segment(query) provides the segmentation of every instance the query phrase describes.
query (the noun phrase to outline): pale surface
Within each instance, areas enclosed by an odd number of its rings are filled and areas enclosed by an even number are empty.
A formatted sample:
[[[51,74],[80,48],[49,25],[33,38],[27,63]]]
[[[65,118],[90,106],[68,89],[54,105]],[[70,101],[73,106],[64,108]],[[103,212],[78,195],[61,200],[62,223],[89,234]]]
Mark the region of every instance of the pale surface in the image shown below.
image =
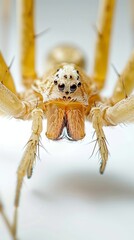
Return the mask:
[[[20,206],[19,237],[23,240],[83,240],[81,239],[100,240],[114,239],[123,240],[134,240],[134,229],[133,225],[134,219],[134,151],[133,146],[134,126],[120,126],[113,128],[105,128],[106,137],[109,143],[109,148],[110,154],[108,164],[104,175],[100,177],[99,170],[98,155],[94,155],[90,160],[89,158],[93,149],[94,143],[89,144],[92,139],[93,130],[90,124],[86,124],[86,131],[87,135],[84,140],[76,143],[65,141],[53,142],[44,137],[46,123],[44,120],[44,131],[42,135],[42,142],[49,153],[41,148],[40,155],[41,160],[37,161],[32,179],[30,180],[25,179]],[[45,36],[38,40],[38,66],[40,73],[44,65],[44,55],[56,44],[60,42],[72,42],[81,47],[88,57],[88,51],[91,64],[93,57],[93,45],[95,37],[93,26],[96,20],[98,1],[79,1],[66,1],[38,0],[37,17],[37,33],[47,28],[52,28]],[[26,122],[5,118],[0,121],[0,195],[5,204],[5,208],[11,220],[13,209],[13,202],[16,179],[16,170],[23,152],[23,148],[27,141],[30,135],[31,122]],[[110,63],[113,63],[120,73],[124,66],[132,50],[132,44],[130,24],[128,0],[119,0],[116,13],[116,27],[114,28],[113,45]],[[6,56],[8,64],[14,55],[16,56],[12,71],[19,90],[21,87],[18,78],[17,61],[18,55],[16,45],[16,36],[15,13],[13,6],[13,10],[10,29],[10,46],[6,49],[11,51]],[[111,66],[106,88],[105,95],[110,95],[116,80],[116,75]],[[0,240],[11,240],[0,217]],[[0,40],[2,36],[0,31]]]

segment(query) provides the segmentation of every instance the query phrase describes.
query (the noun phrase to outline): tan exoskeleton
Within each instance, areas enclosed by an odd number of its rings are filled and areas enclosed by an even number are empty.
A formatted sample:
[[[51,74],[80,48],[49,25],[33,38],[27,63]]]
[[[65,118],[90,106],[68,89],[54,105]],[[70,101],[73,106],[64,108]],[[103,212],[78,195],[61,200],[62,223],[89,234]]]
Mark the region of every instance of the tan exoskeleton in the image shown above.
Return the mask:
[[[49,139],[58,140],[62,135],[63,129],[66,128],[66,136],[70,139],[76,141],[83,139],[85,135],[84,124],[86,120],[91,121],[95,130],[101,158],[100,173],[104,172],[108,158],[108,150],[105,135],[103,130],[103,126],[114,126],[121,123],[130,122],[134,122],[134,96],[130,95],[134,87],[134,54],[133,52],[123,72],[119,77],[112,96],[110,99],[102,99],[100,92],[104,85],[107,71],[108,60],[112,22],[115,4],[115,0],[101,0],[101,10],[99,18],[98,31],[95,56],[93,73],[91,77],[87,76],[83,69],[84,65],[84,59],[79,50],[68,46],[63,46],[55,48],[48,58],[48,70],[40,80],[35,70],[35,38],[33,22],[34,16],[33,17],[34,1],[20,0],[21,36],[21,73],[23,82],[26,88],[25,93],[17,93],[9,69],[6,65],[2,55],[0,55],[0,110],[4,113],[18,119],[32,119],[32,132],[27,144],[25,151],[17,172],[17,183],[15,201],[15,207],[13,225],[10,225],[1,206],[1,212],[14,239],[16,239],[17,225],[17,211],[19,204],[20,193],[24,177],[30,178],[32,175],[33,166],[35,162],[37,149],[39,147],[40,137],[42,130],[42,121],[45,116],[47,119],[47,128],[46,135]]]

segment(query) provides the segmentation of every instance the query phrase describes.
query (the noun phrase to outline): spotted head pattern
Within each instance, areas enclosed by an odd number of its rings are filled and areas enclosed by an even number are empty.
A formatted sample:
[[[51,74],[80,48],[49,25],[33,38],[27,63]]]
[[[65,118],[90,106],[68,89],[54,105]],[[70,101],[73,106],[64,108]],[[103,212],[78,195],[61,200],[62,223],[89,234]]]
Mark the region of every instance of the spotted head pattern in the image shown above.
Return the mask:
[[[72,94],[72,93],[76,92],[76,91],[81,85],[81,81],[79,73],[79,71],[75,69],[73,65],[67,64],[69,65],[66,65],[61,68],[57,69],[57,71],[54,76],[54,84],[58,86],[57,87],[58,91],[62,93],[64,95],[63,98],[64,99],[66,99],[68,95]],[[71,96],[68,97],[71,99]]]
[[[36,80],[33,85],[32,88],[37,92],[41,94],[43,98],[43,102],[48,102],[46,101],[57,99],[61,99],[67,101],[78,101],[87,104],[88,100],[87,99],[87,95],[84,89],[84,86],[82,78],[81,80],[81,75],[77,68],[72,64],[64,64],[63,66],[58,68],[55,72],[46,77],[45,74],[41,80]]]

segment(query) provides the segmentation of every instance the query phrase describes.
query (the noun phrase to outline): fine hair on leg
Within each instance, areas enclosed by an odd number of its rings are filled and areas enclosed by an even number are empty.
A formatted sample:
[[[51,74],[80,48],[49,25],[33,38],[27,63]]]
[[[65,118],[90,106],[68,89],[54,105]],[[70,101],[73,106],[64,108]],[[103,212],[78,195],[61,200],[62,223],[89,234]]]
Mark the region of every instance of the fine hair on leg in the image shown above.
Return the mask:
[[[20,164],[17,171],[17,182],[15,198],[15,207],[14,211],[13,228],[14,235],[16,238],[17,232],[18,214],[18,210],[19,204],[20,194],[24,177],[27,175],[28,179],[29,178],[32,176],[33,168],[37,155],[37,149],[39,145],[40,133],[41,135],[42,130],[42,126],[43,112],[41,109],[37,108],[32,111],[32,133],[28,142],[27,143],[25,151]]]

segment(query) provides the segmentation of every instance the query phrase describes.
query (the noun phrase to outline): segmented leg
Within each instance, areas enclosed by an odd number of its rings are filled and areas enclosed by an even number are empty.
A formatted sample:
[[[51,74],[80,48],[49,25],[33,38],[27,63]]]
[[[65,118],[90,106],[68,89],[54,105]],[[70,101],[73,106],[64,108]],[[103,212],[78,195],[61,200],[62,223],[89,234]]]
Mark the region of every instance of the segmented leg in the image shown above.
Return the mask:
[[[125,97],[130,95],[130,94],[134,88],[134,51],[131,55],[129,60],[122,74],[120,75],[115,87],[113,94],[111,99],[113,104],[114,104],[125,98]]]
[[[29,114],[36,105],[36,103],[29,103],[21,101],[18,97],[7,88],[0,82],[0,111],[4,112],[6,114],[16,118],[22,118],[26,119],[27,118]]]
[[[13,234],[13,231],[12,226],[7,217],[5,213],[4,208],[0,200],[0,214],[1,214],[4,221],[12,237],[14,238]],[[16,239],[14,239],[14,240],[15,240]]]
[[[18,15],[18,16],[20,19],[19,23],[20,35],[20,56],[21,72],[23,83],[25,86],[29,88],[36,77],[35,64],[35,41],[34,22],[34,0],[22,0],[18,1],[19,8]]]
[[[102,127],[103,125],[103,120],[101,111],[99,107],[95,107],[93,108],[92,109],[90,113],[91,120],[93,124],[93,128],[94,127],[97,138],[97,142],[99,146],[99,150],[101,157],[101,161],[100,172],[102,175],[105,169],[108,158],[108,150],[106,142],[106,138]]]
[[[22,187],[23,179],[25,176],[26,174],[29,179],[32,175],[33,167],[36,159],[37,153],[37,148],[39,145],[39,141],[40,135],[42,131],[42,124],[43,112],[41,109],[37,108],[33,110],[32,115],[33,122],[32,125],[32,133],[30,138],[27,144],[26,149],[23,156],[22,160],[18,168],[17,175],[17,182],[15,200],[15,205],[14,216],[13,229],[14,237],[16,238],[17,225],[19,200],[20,198],[20,192]]]
[[[99,89],[103,88],[105,82],[107,71],[108,64],[108,60],[110,44],[111,31],[112,29],[113,16],[115,5],[115,0],[101,0],[100,3],[101,10],[100,13],[98,21],[97,32],[98,30],[97,37],[95,53],[94,65],[93,72],[93,78],[95,82],[96,82]]]
[[[1,52],[0,53],[0,82],[2,82],[8,89],[14,93],[16,93],[16,89],[15,87],[13,78],[10,72],[10,66],[7,66]]]
[[[17,117],[23,115],[21,116],[25,115],[26,111],[26,106],[22,101],[18,99],[18,97],[7,88],[0,82],[0,110],[4,112],[8,115],[10,115],[14,117]]]
[[[107,123],[107,125],[116,125],[122,123],[129,123],[134,122],[134,96],[130,96],[127,98],[122,100],[117,103],[112,107],[108,107],[105,112],[104,118]]]

